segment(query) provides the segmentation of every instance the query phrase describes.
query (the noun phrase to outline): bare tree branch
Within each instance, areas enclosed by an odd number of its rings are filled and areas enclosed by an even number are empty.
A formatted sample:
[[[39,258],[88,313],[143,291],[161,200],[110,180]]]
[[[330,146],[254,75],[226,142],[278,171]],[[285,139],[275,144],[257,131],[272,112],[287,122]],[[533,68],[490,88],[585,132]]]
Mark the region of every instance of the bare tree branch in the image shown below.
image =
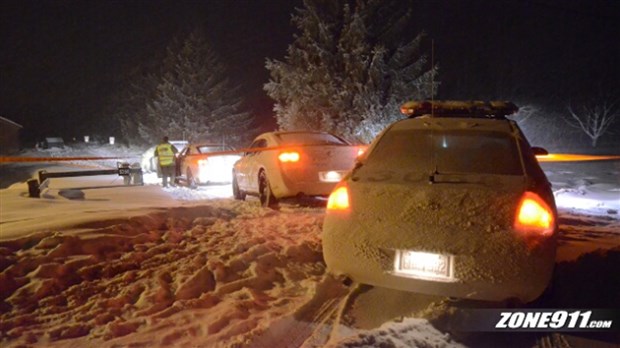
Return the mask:
[[[620,101],[620,99],[611,100],[608,98],[601,98],[585,105],[581,106],[581,112],[576,112],[570,103],[567,108],[571,117],[565,119],[566,123],[575,128],[582,130],[592,141],[592,146],[596,147],[599,138],[608,131],[609,127],[614,123],[620,114],[620,109],[617,107]]]

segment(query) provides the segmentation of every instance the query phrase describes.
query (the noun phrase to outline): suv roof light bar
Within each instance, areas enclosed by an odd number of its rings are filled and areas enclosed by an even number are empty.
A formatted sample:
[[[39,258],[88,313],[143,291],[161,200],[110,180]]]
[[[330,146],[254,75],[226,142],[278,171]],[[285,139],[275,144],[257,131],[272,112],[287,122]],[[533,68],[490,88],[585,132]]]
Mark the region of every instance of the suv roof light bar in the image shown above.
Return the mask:
[[[505,119],[507,115],[512,115],[518,111],[518,107],[514,103],[507,101],[460,101],[447,100],[443,101],[411,101],[404,103],[401,107],[401,112],[411,118],[421,116],[444,117],[460,117],[498,119]]]

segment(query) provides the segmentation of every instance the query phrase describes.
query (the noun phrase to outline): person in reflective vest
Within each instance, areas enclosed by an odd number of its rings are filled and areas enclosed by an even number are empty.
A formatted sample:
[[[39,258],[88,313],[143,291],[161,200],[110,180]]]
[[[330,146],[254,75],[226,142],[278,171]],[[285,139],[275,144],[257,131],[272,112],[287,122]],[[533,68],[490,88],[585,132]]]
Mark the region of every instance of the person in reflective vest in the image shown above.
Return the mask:
[[[173,145],[169,143],[169,140],[167,136],[164,136],[162,142],[156,147],[154,156],[158,158],[158,163],[161,170],[162,178],[162,186],[167,188],[168,184],[168,180],[170,177],[170,185],[175,186],[176,159],[176,155],[179,151]]]

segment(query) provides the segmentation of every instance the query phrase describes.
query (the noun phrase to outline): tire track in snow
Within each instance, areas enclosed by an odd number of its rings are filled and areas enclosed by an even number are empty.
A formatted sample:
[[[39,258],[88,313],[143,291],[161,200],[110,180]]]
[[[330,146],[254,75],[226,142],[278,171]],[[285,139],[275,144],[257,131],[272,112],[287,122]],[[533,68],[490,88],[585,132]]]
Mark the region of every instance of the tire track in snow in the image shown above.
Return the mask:
[[[339,280],[327,274],[317,286],[313,297],[288,316],[280,319],[270,325],[269,330],[265,331],[248,346],[253,348],[272,347],[311,347],[323,345],[329,338],[336,320],[340,317],[339,313],[344,307],[343,305],[352,291]]]

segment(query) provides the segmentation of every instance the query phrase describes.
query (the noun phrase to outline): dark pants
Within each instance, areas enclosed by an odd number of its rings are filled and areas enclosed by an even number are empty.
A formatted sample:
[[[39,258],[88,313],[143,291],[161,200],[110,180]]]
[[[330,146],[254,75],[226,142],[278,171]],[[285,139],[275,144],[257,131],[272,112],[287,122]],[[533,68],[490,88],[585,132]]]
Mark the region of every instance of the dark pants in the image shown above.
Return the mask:
[[[161,166],[162,182],[162,186],[167,188],[168,184],[168,178],[170,178],[170,182],[171,186],[175,186],[175,168],[174,164],[169,166]]]

